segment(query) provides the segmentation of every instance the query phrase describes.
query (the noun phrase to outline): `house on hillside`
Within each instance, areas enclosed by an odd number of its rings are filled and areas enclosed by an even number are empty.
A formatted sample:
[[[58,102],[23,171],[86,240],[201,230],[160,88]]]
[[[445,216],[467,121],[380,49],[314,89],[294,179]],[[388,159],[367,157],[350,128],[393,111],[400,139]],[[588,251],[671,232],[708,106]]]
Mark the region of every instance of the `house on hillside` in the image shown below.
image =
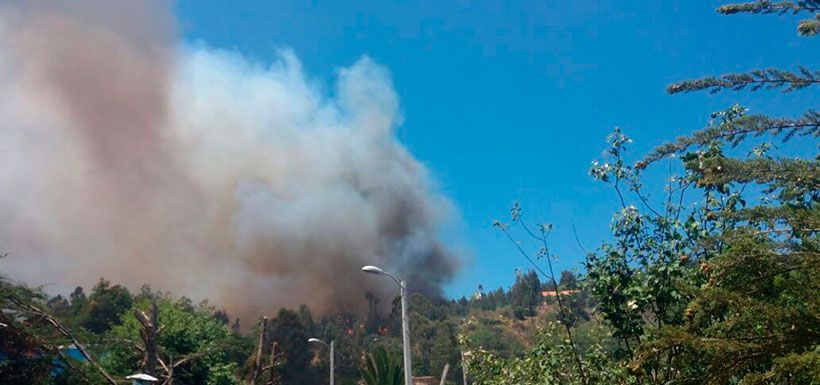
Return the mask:
[[[542,291],[541,294],[544,299],[544,306],[547,306],[555,301],[555,299],[558,295],[565,296],[569,296],[575,294],[579,292],[579,290],[564,290],[556,291]]]

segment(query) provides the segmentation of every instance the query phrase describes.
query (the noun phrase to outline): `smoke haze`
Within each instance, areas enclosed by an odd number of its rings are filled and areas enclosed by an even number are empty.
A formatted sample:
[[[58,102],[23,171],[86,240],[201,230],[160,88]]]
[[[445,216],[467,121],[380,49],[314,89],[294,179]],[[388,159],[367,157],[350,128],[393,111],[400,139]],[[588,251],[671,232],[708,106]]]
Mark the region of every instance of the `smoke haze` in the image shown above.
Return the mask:
[[[362,276],[358,269],[365,264],[382,265],[409,279],[417,290],[436,293],[455,273],[457,261],[439,240],[440,226],[454,213],[449,201],[438,193],[427,171],[394,137],[394,128],[401,123],[398,99],[386,70],[366,57],[339,71],[334,90],[329,96],[306,76],[293,52],[282,51],[273,65],[263,66],[236,53],[180,43],[170,5],[156,0],[107,2],[73,1],[10,2],[0,8],[0,250],[12,253],[2,264],[2,271],[32,284],[53,283],[61,288],[91,283],[102,276],[135,288],[144,283],[173,292],[211,300],[235,314],[248,318],[304,302],[320,313],[362,309],[365,290],[390,298],[396,293],[393,283]]]

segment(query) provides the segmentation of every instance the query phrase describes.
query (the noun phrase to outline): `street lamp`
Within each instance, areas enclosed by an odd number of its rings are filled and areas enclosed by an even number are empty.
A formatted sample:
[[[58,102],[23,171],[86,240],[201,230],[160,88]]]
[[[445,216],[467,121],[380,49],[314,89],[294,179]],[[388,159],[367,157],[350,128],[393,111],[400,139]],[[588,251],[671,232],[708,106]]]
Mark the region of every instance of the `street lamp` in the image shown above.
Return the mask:
[[[367,273],[379,275],[386,275],[393,279],[400,287],[401,308],[402,316],[402,327],[403,349],[404,373],[405,381],[405,385],[413,385],[412,378],[412,373],[410,345],[410,336],[408,312],[407,299],[406,290],[407,292],[406,283],[404,280],[400,280],[391,274],[375,266],[366,266],[362,267],[362,271]]]
[[[319,343],[324,345],[329,348],[330,362],[330,380],[329,384],[334,385],[334,341],[332,341],[328,344],[322,340],[315,338],[309,338],[307,342],[314,343]]]

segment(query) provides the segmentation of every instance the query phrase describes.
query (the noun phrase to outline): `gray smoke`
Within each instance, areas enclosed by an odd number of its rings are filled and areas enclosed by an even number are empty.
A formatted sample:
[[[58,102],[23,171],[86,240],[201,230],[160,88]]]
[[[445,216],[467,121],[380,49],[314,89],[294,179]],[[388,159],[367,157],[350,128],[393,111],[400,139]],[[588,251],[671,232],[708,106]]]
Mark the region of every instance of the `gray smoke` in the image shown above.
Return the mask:
[[[419,291],[436,292],[453,276],[458,262],[438,239],[442,224],[454,215],[450,202],[438,193],[426,169],[395,139],[394,130],[401,122],[398,100],[386,70],[366,57],[340,72],[330,97],[306,76],[293,52],[283,51],[276,62],[266,68],[236,53],[180,43],[168,4],[152,0],[130,1],[11,2],[0,8],[0,249],[13,253],[2,268],[11,275],[35,284],[52,283],[61,288],[92,283],[101,276],[134,288],[146,282],[157,288],[211,300],[232,312],[248,317],[304,302],[319,312],[362,309],[365,290],[390,298],[396,291],[390,282],[364,276],[358,269],[365,264],[383,265],[410,279]]]

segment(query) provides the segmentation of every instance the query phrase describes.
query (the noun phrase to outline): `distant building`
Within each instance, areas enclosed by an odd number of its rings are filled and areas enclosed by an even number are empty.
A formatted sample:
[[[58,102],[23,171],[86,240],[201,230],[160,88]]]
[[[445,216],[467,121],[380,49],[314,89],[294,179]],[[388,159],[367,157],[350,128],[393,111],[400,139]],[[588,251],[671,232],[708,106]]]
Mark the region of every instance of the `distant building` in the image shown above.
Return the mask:
[[[579,290],[562,290],[560,291],[542,291],[542,297],[547,298],[557,297],[559,294],[563,296],[567,295],[571,295],[579,292]]]
[[[562,290],[557,292],[555,291],[542,291],[541,294],[544,299],[543,306],[547,307],[554,302],[556,298],[559,294],[562,296],[568,296],[579,292],[579,290]]]
[[[479,284],[478,287],[478,289],[473,293],[472,298],[474,300],[479,300],[483,298],[485,296],[484,291],[483,285]]]

